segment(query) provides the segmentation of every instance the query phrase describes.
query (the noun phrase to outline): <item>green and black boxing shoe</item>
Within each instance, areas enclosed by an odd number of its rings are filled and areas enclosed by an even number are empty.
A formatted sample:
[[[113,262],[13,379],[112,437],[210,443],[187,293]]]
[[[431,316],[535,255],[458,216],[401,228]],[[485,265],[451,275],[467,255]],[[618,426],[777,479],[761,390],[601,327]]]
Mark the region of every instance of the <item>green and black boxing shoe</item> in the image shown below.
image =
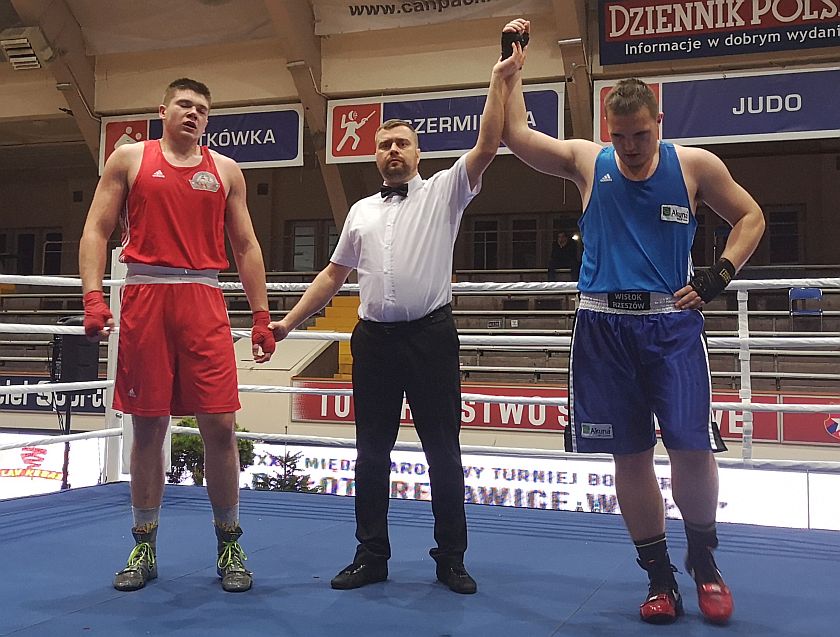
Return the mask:
[[[114,588],[121,591],[134,591],[143,588],[147,582],[157,578],[156,543],[157,525],[149,528],[131,529],[136,543],[129,556],[125,568],[116,573],[113,583]]]
[[[244,592],[250,590],[253,583],[252,572],[248,571],[244,566],[247,556],[238,541],[244,531],[238,526],[232,529],[227,529],[214,525],[218,543],[217,573],[221,579],[222,587],[226,592]]]

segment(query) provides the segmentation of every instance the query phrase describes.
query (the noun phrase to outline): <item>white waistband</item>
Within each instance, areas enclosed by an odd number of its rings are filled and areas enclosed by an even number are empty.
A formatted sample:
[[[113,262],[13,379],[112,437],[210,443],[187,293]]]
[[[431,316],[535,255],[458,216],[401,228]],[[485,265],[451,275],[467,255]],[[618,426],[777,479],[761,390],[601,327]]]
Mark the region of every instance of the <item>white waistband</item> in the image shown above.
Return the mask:
[[[615,293],[580,293],[579,309],[591,310],[600,312],[620,314],[638,314],[642,315],[657,314],[683,311],[675,307],[674,295],[655,292],[617,292]],[[609,298],[620,294],[620,298],[613,298],[611,303]]]
[[[127,274],[125,280],[125,285],[140,284],[167,284],[196,283],[216,288],[220,287],[218,279],[219,271],[212,269],[198,270],[133,263],[128,263],[127,268]]]

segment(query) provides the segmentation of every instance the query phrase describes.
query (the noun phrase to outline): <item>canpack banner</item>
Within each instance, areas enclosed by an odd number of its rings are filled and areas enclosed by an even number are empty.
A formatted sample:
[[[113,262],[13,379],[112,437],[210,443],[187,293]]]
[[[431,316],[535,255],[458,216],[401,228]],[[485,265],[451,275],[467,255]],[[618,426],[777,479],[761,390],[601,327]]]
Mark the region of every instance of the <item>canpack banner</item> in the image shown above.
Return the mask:
[[[459,157],[476,144],[482,114],[488,89],[464,90],[367,98],[333,100],[328,103],[327,156],[328,163],[372,162],[375,155],[375,133],[380,124],[390,119],[410,121],[417,133],[423,158]],[[528,85],[523,88],[529,126],[555,138],[564,139],[563,114],[565,84],[561,83]],[[511,152],[503,146],[499,152],[504,154]]]
[[[609,65],[756,53],[764,53],[840,46],[840,0],[599,0],[600,63]]]
[[[241,168],[265,168],[303,165],[303,110],[300,104],[278,106],[267,106],[211,110],[206,130],[198,142],[236,161]],[[104,117],[101,124],[99,169],[101,174],[106,160],[120,145],[162,138],[162,123],[157,114]]]
[[[549,12],[553,9],[551,0],[426,0],[383,2],[357,2],[349,0],[313,0],[316,35],[325,35],[416,26],[503,16],[528,16]]]

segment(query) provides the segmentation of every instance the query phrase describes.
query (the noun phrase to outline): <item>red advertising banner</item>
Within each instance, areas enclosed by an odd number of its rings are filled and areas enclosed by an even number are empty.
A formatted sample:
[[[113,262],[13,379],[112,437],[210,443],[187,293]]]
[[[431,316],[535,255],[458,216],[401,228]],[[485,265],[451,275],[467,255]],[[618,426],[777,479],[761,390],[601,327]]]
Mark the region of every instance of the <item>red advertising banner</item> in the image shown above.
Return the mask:
[[[789,443],[803,443],[836,445],[840,446],[840,413],[788,413],[784,415],[782,434],[782,442]],[[802,404],[835,404],[840,403],[840,398],[836,397],[808,396],[781,396],[783,404],[795,403]]]
[[[567,423],[567,407],[557,405],[527,405],[504,403],[478,403],[474,401],[462,401],[462,426],[466,428],[481,428],[532,431],[563,431]],[[292,420],[337,423],[354,421],[352,397],[348,396],[297,395],[292,397]],[[462,384],[462,391],[466,393],[487,394],[499,396],[516,396],[562,398],[568,397],[565,389],[518,386],[490,386]],[[350,389],[353,385],[349,382],[317,381],[295,381],[293,386],[332,389]],[[411,409],[404,400],[401,418],[401,424],[412,424]]]
[[[533,432],[543,431],[562,432],[568,423],[568,411],[566,406],[554,405],[524,405],[509,403],[482,403],[475,401],[463,401],[461,414],[463,428],[517,430]],[[819,441],[840,443],[840,428],[835,439],[827,432],[823,422],[826,418],[826,414],[788,414],[784,416],[771,412],[756,412],[753,416],[753,440],[767,442],[782,442],[781,429],[782,419],[794,419],[797,428],[809,431],[812,437],[795,439],[801,442]],[[352,396],[306,395],[298,394],[292,396],[292,421],[340,423],[354,423]],[[563,388],[522,386],[476,385],[463,383],[462,388],[463,393],[502,396],[518,396],[556,398],[567,398],[567,390]],[[712,415],[718,423],[724,440],[740,441],[743,435],[743,411],[715,410]],[[352,383],[344,381],[314,380],[295,380],[293,386],[328,389],[352,389]],[[713,402],[738,402],[737,392],[714,392]],[[778,404],[780,396],[774,394],[753,395],[753,403]],[[412,423],[410,406],[404,401],[400,423],[407,425]],[[809,397],[811,401],[828,404],[838,399]],[[786,402],[809,402],[790,398]],[[794,441],[786,437],[784,441]]]
[[[772,412],[753,412],[753,440],[765,442],[780,442],[780,414]],[[743,437],[743,411],[726,411],[713,409],[713,417],[719,426],[721,435],[725,440],[740,441]],[[713,392],[713,402],[741,402],[736,392]],[[774,394],[753,394],[751,402],[763,404],[778,404],[779,395]]]

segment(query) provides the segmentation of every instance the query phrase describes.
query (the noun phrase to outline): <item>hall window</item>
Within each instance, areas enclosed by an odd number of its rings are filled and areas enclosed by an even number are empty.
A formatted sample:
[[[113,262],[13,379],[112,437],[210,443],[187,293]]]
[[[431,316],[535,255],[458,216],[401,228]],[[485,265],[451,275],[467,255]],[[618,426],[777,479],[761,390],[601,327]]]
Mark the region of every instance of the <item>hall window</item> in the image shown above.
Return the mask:
[[[19,275],[31,275],[35,274],[35,248],[36,238],[34,232],[25,232],[17,233],[16,242],[16,254],[17,262],[16,273]]]
[[[766,211],[766,218],[767,226],[766,233],[768,237],[770,264],[797,264],[801,262],[800,246],[801,242],[799,221],[801,211],[796,207],[772,209]]]
[[[12,254],[9,251],[9,235],[6,233],[0,233],[0,273],[4,274],[8,274],[12,273],[14,259]]]
[[[335,223],[333,220],[327,222],[326,240],[327,244],[324,258],[321,260],[320,267],[325,267],[328,263],[336,247],[339,237],[339,233]]]
[[[513,219],[511,223],[512,251],[512,268],[517,269],[532,269],[537,267],[537,219]]]
[[[473,221],[473,269],[482,269],[487,270],[498,269],[498,252],[499,244],[498,221],[494,219],[478,219]]]
[[[297,222],[293,224],[293,250],[292,271],[303,271],[307,272],[315,270],[316,248],[316,222]]]
[[[62,256],[62,232],[46,232],[44,236],[43,257],[43,275],[57,275],[61,274]]]
[[[339,238],[339,233],[334,220],[330,219],[287,221],[284,243],[290,246],[292,250],[287,251],[283,266],[287,271],[304,272],[312,272],[321,270],[328,264]]]

